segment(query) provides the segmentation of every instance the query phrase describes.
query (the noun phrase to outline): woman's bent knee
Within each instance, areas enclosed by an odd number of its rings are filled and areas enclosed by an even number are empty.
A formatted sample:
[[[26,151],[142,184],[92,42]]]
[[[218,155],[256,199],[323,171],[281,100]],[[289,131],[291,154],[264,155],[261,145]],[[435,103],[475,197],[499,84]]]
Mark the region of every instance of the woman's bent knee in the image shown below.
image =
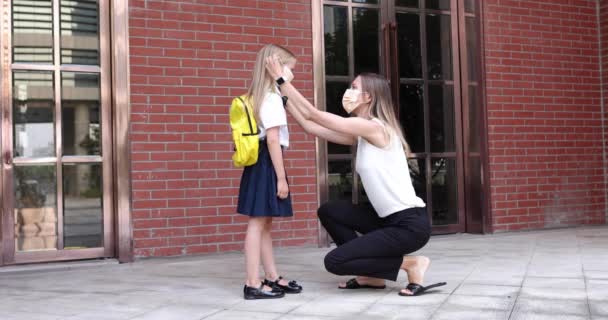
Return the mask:
[[[334,253],[334,251],[330,251],[325,257],[324,260],[324,264],[327,271],[333,274],[338,275],[343,275],[340,267],[341,263],[340,259],[338,259]]]
[[[345,206],[349,206],[349,202],[338,200],[334,200],[336,201],[329,201],[323,204],[318,208],[317,212],[319,219],[321,219],[330,218],[332,215],[339,214],[339,212],[344,210]]]

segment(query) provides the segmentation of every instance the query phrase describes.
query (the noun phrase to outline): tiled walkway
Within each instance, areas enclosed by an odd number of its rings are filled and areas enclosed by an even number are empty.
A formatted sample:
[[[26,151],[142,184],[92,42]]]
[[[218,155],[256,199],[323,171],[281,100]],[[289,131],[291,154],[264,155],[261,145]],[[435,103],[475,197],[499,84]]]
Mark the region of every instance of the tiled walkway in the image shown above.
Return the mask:
[[[420,253],[433,259],[425,282],[448,281],[447,285],[430,294],[418,297],[399,297],[396,292],[404,284],[405,274],[401,274],[398,283],[389,283],[387,290],[375,291],[363,290],[349,291],[336,289],[336,282],[346,279],[328,274],[321,263],[328,248],[283,249],[275,251],[281,273],[300,282],[305,288],[304,293],[272,301],[245,301],[242,297],[244,259],[242,254],[233,253],[193,257],[145,260],[126,265],[108,264],[54,271],[0,272],[0,319],[84,319],[89,320],[110,319],[149,319],[170,320],[217,319],[221,320],[238,319],[470,319],[608,319],[608,226],[601,227],[554,230],[493,235],[455,235],[434,237]]]

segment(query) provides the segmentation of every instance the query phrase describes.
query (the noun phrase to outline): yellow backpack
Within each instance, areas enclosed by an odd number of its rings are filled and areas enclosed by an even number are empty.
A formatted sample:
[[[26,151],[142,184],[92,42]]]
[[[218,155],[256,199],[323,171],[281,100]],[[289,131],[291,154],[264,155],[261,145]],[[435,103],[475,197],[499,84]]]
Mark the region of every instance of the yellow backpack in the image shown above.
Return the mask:
[[[232,134],[235,147],[235,151],[232,158],[235,166],[238,167],[249,166],[255,164],[258,158],[259,142],[258,136],[259,132],[252,108],[244,101],[248,98],[244,96],[233,98],[230,109],[230,123],[232,130]]]

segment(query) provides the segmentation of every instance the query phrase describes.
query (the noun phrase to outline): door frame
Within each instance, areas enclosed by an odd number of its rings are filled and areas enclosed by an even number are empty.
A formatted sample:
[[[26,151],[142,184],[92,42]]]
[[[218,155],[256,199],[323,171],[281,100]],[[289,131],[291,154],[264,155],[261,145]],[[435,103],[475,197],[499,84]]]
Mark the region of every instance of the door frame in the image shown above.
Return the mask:
[[[12,55],[11,40],[12,35],[11,16],[11,0],[0,0],[0,98],[4,107],[2,111],[2,129],[0,133],[3,143],[0,149],[2,156],[0,194],[2,204],[0,214],[0,265],[58,261],[104,257],[117,257],[120,262],[133,262],[131,203],[130,152],[129,134],[130,112],[128,22],[128,1],[106,1],[99,11],[108,15],[108,19],[100,23],[101,47],[106,46],[106,56],[100,56],[108,62],[103,77],[111,77],[109,86],[102,90],[102,99],[111,108],[108,112],[111,152],[109,161],[105,163],[112,168],[104,169],[104,179],[110,179],[110,188],[104,190],[104,197],[110,197],[111,221],[104,222],[104,239],[110,242],[109,246],[98,248],[28,253],[16,253],[14,245],[14,199],[12,181],[12,155],[7,152],[13,148],[9,144],[12,132],[11,109],[12,105],[11,64]],[[59,88],[59,79],[55,79],[55,88]],[[57,125],[56,132],[60,131],[61,127]],[[54,8],[59,7],[54,1]],[[57,19],[58,12],[54,12]]]
[[[463,110],[468,111],[468,90],[463,90],[460,69],[468,68],[466,57],[466,40],[464,26],[464,5],[457,5],[458,0],[451,0],[452,31],[452,50],[454,69],[453,83],[456,90],[457,81],[459,90],[454,91],[454,105],[456,121],[455,126],[456,134],[464,136],[456,140],[457,179],[459,180],[458,197],[458,218],[461,225],[433,226],[433,234],[442,233],[457,232],[461,230],[469,232],[466,222],[470,218],[465,209],[466,191],[466,161],[464,135]],[[481,173],[483,196],[481,200],[481,211],[482,221],[480,230],[475,228],[475,232],[487,233],[492,232],[490,203],[489,168],[489,163],[487,139],[487,119],[485,85],[485,61],[483,37],[484,12],[483,1],[476,0],[477,14],[477,34],[480,65],[478,71],[480,112],[479,118]],[[321,110],[325,110],[326,100],[325,95],[326,89],[325,80],[325,56],[323,8],[325,4],[332,4],[332,1],[311,1],[312,17],[313,67],[313,90],[314,104]],[[328,197],[328,153],[326,141],[316,138],[317,166],[317,200],[319,205],[327,201]],[[380,24],[395,20],[396,9],[393,1],[380,1]],[[329,245],[329,236],[319,222],[318,240],[320,245]],[[384,57],[391,46],[386,46],[385,35],[380,28],[379,38],[380,42],[380,55]],[[382,74],[387,74],[387,59],[383,58],[380,65]],[[353,185],[357,184],[354,173],[353,178]],[[352,31],[349,30],[349,39],[352,39]],[[431,169],[427,163],[427,171]],[[338,1],[334,4],[344,4]],[[460,61],[463,56],[465,61]],[[463,97],[466,92],[467,98]]]

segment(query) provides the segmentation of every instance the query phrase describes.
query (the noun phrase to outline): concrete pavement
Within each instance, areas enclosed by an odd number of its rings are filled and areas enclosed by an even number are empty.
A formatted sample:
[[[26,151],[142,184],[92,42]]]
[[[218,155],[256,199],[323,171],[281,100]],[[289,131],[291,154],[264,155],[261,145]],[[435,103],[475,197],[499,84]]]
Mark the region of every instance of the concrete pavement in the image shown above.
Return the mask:
[[[418,253],[431,257],[432,261],[426,280],[427,284],[446,280],[448,284],[432,293],[418,297],[401,297],[396,294],[405,283],[405,274],[401,272],[399,282],[389,282],[387,290],[337,290],[336,283],[348,278],[332,276],[323,269],[323,257],[329,248],[296,248],[276,250],[277,263],[282,274],[298,281],[304,286],[304,293],[272,301],[245,301],[242,297],[244,258],[240,252],[190,257],[148,259],[121,265],[110,262],[56,267],[3,269],[0,273],[0,319],[75,320],[157,319],[161,320],[298,319],[306,320],[319,319],[520,319],[531,320],[608,319],[608,226],[489,235],[453,235],[432,237],[430,243]]]

